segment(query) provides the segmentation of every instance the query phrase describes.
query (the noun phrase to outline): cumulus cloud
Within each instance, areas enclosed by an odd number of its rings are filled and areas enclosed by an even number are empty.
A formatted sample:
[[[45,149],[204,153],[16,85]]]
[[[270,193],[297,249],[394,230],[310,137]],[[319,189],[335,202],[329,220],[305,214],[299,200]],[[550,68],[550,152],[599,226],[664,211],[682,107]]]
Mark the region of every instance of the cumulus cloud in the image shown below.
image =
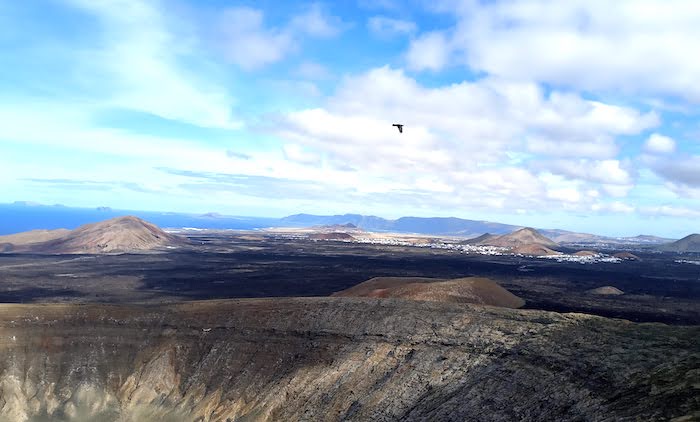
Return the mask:
[[[293,17],[289,23],[290,30],[316,37],[325,38],[333,37],[339,34],[346,25],[339,17],[328,14],[319,3],[313,3],[303,12]]]
[[[304,164],[308,164],[315,165],[321,162],[320,156],[310,151],[306,150],[299,145],[295,144],[284,144],[282,148],[285,158],[289,160]]]
[[[323,107],[283,114],[270,130],[291,143],[304,146],[323,153],[325,160],[359,169],[364,174],[392,181],[402,188],[419,186],[440,196],[448,192],[452,202],[472,205],[479,201],[495,207],[542,208],[554,204],[588,204],[595,199],[589,192],[617,197],[626,195],[634,183],[634,173],[627,162],[614,158],[617,151],[616,136],[639,133],[659,123],[655,114],[588,100],[570,93],[544,92],[537,84],[512,82],[491,78],[430,88],[423,86],[400,70],[383,67],[345,79]],[[527,157],[532,152],[533,138],[551,142],[551,148],[541,148],[537,166],[529,166],[526,159],[512,160],[513,156]],[[580,158],[567,160],[561,139],[572,144],[570,154]],[[406,125],[401,135],[390,125],[398,121]],[[543,173],[552,172],[565,177],[547,178]]]
[[[645,151],[654,154],[666,154],[674,152],[676,147],[676,143],[673,139],[666,136],[654,133],[646,140],[644,147]]]
[[[447,45],[454,60],[476,70],[512,79],[539,81],[586,90],[597,90],[680,97],[694,103],[700,102],[700,86],[694,82],[700,79],[700,63],[693,53],[700,35],[700,7],[697,2],[684,0],[623,0],[612,2],[601,0],[566,2],[554,2],[546,0],[526,0],[482,2],[464,0],[447,2],[450,6],[438,8],[442,12],[455,13],[457,22]],[[446,66],[447,61],[435,62],[435,66]]]
[[[278,61],[296,47],[291,33],[283,30],[265,28],[263,20],[263,11],[247,7],[238,7],[226,10],[221,17],[222,32],[228,44],[225,48],[228,59],[245,69],[250,70]]]
[[[297,69],[297,74],[301,77],[308,79],[316,80],[320,80],[327,79],[331,77],[331,73],[327,67],[319,63],[311,61],[305,61],[300,64]]]
[[[451,48],[449,44],[447,36],[442,32],[436,31],[423,34],[411,41],[409,48],[406,54],[406,60],[409,68],[416,71],[427,70],[436,71],[441,70],[449,63]]]
[[[339,18],[329,14],[318,4],[314,3],[302,12],[290,18],[286,25],[279,27],[273,27],[267,26],[264,20],[264,14],[262,10],[246,6],[232,7],[225,10],[219,20],[220,35],[226,56],[231,61],[246,70],[254,70],[279,61],[293,52],[297,51],[304,36],[319,38],[330,38],[339,34],[347,25]]]
[[[599,212],[601,211],[606,212],[604,211],[615,213],[624,213],[628,214],[636,211],[636,207],[619,201],[615,201],[607,203],[596,203],[591,206],[591,210]]]
[[[94,102],[104,107],[114,107],[141,111],[169,119],[178,120],[199,125],[230,128],[238,127],[240,123],[231,116],[232,99],[223,85],[213,80],[201,77],[182,66],[181,62],[196,54],[196,44],[186,26],[177,24],[174,18],[151,2],[137,0],[129,3],[129,8],[119,1],[103,1],[71,0],[70,4],[95,17],[100,24],[99,35],[95,37],[93,46],[84,50],[67,47],[65,53],[76,66],[70,73],[80,76],[81,88],[88,86],[100,86],[102,91]],[[79,98],[86,94],[78,93]]]
[[[653,171],[665,179],[673,183],[687,186],[693,188],[700,188],[700,155],[695,155],[691,156],[682,156],[672,157],[651,161],[650,165]]]
[[[388,37],[405,34],[413,34],[417,29],[417,25],[411,21],[391,18],[384,16],[373,16],[368,19],[367,26],[370,31],[374,34],[381,37]]]
[[[539,163],[534,167],[548,170],[556,174],[560,174],[573,179],[579,179],[603,184],[620,185],[628,185],[632,183],[631,167],[630,163],[623,163],[619,160],[612,159],[606,160],[592,160],[588,159],[568,160],[556,159],[550,161]]]
[[[654,216],[667,216],[672,217],[695,218],[700,218],[700,210],[682,206],[666,205],[661,205],[659,206],[650,206],[640,207],[640,212],[645,215]]]

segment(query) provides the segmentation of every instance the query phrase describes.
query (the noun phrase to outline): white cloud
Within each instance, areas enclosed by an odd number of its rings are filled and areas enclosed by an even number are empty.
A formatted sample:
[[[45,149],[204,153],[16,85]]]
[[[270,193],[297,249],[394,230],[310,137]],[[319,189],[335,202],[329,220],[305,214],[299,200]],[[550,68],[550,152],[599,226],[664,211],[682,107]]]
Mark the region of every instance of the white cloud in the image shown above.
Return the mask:
[[[282,148],[285,158],[291,161],[303,164],[317,165],[320,161],[320,157],[316,154],[305,149],[299,145],[295,144],[284,144]]]
[[[447,36],[442,32],[436,31],[423,34],[411,41],[409,48],[406,54],[406,60],[409,68],[413,70],[426,70],[437,71],[441,70],[449,63],[451,47],[448,43]]]
[[[286,25],[279,27],[267,27],[264,20],[264,14],[261,10],[244,6],[227,8],[219,19],[220,35],[223,39],[223,48],[228,59],[245,70],[254,70],[279,61],[299,49],[304,36],[319,38],[329,38],[338,35],[346,25],[337,17],[327,14],[318,3],[314,3],[303,12],[290,18]]]
[[[676,143],[673,139],[666,136],[655,133],[650,135],[645,143],[644,147],[645,151],[655,154],[666,154],[674,152],[676,147]]]
[[[512,79],[540,81],[583,89],[658,95],[672,95],[696,103],[700,102],[700,62],[694,53],[700,34],[700,3],[690,0],[622,0],[611,2],[604,0],[577,0],[573,2],[554,2],[546,0],[527,0],[480,2],[466,0],[451,2],[451,8],[443,7],[442,11],[455,13],[458,20],[449,44],[456,60],[476,70]]]
[[[559,189],[549,189],[547,192],[547,197],[553,199],[561,201],[570,202],[578,202],[582,199],[582,195],[577,189],[571,188],[563,188]]]
[[[497,207],[544,209],[556,203],[570,207],[591,202],[602,194],[617,197],[626,195],[635,182],[629,163],[616,159],[615,136],[637,133],[658,122],[654,114],[644,114],[632,109],[585,100],[572,94],[545,93],[535,84],[508,82],[491,78],[431,88],[424,87],[399,70],[383,67],[343,80],[334,95],[328,98],[324,106],[285,114],[270,130],[291,143],[307,146],[323,154],[328,163],[356,168],[367,177],[392,181],[396,189],[416,189],[434,192],[436,200],[448,202],[455,206],[477,207],[487,203]],[[535,137],[552,142],[551,149],[545,149],[537,159],[545,164],[533,169],[550,170],[567,177],[545,177],[530,170],[527,157],[532,145],[528,140]],[[574,144],[571,154],[580,157],[581,151],[594,150],[600,143],[608,149],[603,153],[592,154],[596,159],[561,160],[562,150],[556,139],[565,136]],[[400,135],[391,123],[405,123],[404,132]],[[512,156],[524,157],[513,162]]]
[[[700,218],[700,209],[694,209],[682,206],[664,205],[660,206],[649,206],[641,207],[640,210],[642,214],[652,216],[668,216],[672,217],[695,218]]]
[[[121,1],[102,1],[72,0],[71,4],[97,17],[101,25],[101,33],[95,37],[97,47],[85,50],[72,48],[67,49],[67,54],[75,64],[74,70],[82,84],[79,88],[100,87],[100,98],[92,102],[104,107],[116,107],[142,111],[170,119],[183,121],[199,125],[232,128],[240,124],[231,117],[232,100],[224,86],[179,65],[183,59],[191,58],[196,52],[196,46],[185,25],[177,25],[166,13],[150,2],[136,0],[128,3],[128,7]],[[75,95],[82,98],[86,93],[80,92]]]
[[[602,211],[606,211],[614,213],[623,213],[627,214],[632,213],[636,211],[636,207],[619,201],[613,201],[615,202],[603,203],[596,203],[591,206],[591,210],[598,212]]]
[[[301,77],[308,79],[316,80],[320,80],[327,79],[331,77],[331,73],[325,65],[311,61],[305,61],[300,64],[297,69],[297,74]]]
[[[399,35],[412,34],[418,29],[415,23],[411,21],[391,18],[384,16],[373,16],[368,19],[367,26],[372,33],[381,37],[389,37]]]
[[[671,183],[680,187],[685,186],[691,188],[700,188],[700,155],[679,155],[675,156],[646,157],[645,163],[658,175]]]
[[[329,38],[338,35],[345,25],[340,18],[330,15],[324,11],[319,3],[313,3],[302,13],[293,17],[289,23],[290,30],[296,32],[320,38]]]
[[[280,60],[291,51],[297,47],[290,33],[285,31],[265,28],[262,11],[247,7],[238,7],[226,10],[221,17],[222,31],[227,43],[226,50],[227,58],[246,70],[252,70]]]
[[[544,168],[557,174],[560,174],[575,179],[579,179],[603,184],[618,185],[628,185],[632,183],[632,178],[629,168],[629,163],[624,164],[619,160],[610,159],[608,160],[591,160],[587,159],[571,160],[563,160],[559,159],[542,163],[536,167]]]

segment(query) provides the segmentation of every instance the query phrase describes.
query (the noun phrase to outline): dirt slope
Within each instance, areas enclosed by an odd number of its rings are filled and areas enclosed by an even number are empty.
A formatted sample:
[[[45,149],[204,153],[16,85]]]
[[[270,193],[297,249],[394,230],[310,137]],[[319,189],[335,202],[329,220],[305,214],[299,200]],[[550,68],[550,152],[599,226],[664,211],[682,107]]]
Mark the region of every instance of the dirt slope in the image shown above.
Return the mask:
[[[537,244],[551,248],[557,246],[557,243],[539,233],[537,230],[530,228],[523,228],[512,233],[500,236],[489,238],[481,242],[481,244],[493,246],[508,247],[516,247],[529,244]]]
[[[332,296],[345,297],[364,297],[395,298],[425,301],[483,304],[487,305],[514,308],[522,307],[525,302],[493,281],[486,278],[471,277],[448,280],[428,278],[396,277],[377,277],[364,282],[343,291],[336,293]]]
[[[513,248],[510,252],[515,254],[519,254],[533,256],[542,256],[559,255],[562,253],[539,244],[524,244]]]
[[[54,230],[35,230],[8,235],[0,236],[0,243],[8,243],[17,246],[44,242],[62,237],[68,234],[71,230],[63,229],[58,229]]]

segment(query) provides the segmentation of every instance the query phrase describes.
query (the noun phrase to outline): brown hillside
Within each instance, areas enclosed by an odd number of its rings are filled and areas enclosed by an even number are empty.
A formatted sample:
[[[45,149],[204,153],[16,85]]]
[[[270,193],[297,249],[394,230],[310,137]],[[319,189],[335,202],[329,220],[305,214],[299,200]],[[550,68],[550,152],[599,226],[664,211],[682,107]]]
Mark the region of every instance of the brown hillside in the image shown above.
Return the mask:
[[[62,237],[68,234],[71,230],[63,229],[57,229],[55,230],[35,230],[0,236],[0,243],[8,243],[16,246],[44,242]]]
[[[500,236],[488,233],[485,233],[477,237],[468,239],[464,241],[463,242],[463,243],[468,244],[486,244],[488,241],[496,239]]]
[[[624,294],[624,292],[615,287],[611,286],[605,286],[593,289],[587,291],[588,293],[600,295],[620,295]]]
[[[582,250],[574,253],[572,254],[575,256],[593,256],[598,255],[598,252],[587,250]]]
[[[621,259],[630,260],[641,260],[638,256],[633,254],[629,252],[621,252],[613,254],[613,257]]]
[[[538,244],[524,244],[526,245],[521,245],[514,248],[509,252],[516,254],[535,256],[561,255],[561,252],[556,251],[549,248],[545,246]]]
[[[523,228],[512,233],[484,240],[481,244],[494,246],[507,247],[516,247],[528,244],[536,244],[552,248],[557,246],[557,243],[539,233],[535,229],[529,228]]]
[[[513,308],[518,308],[524,306],[524,301],[490,279],[473,277],[448,280],[428,278],[404,277],[377,277],[340,292],[336,293],[332,296],[349,297],[363,297],[396,298],[423,301],[461,303],[470,303]]]
[[[72,231],[61,237],[46,242],[29,245],[29,251],[36,252],[61,254],[84,253],[112,253],[145,251],[182,245],[186,243],[185,239],[178,236],[169,234],[152,224],[133,216],[125,216],[91,224],[84,225]]]

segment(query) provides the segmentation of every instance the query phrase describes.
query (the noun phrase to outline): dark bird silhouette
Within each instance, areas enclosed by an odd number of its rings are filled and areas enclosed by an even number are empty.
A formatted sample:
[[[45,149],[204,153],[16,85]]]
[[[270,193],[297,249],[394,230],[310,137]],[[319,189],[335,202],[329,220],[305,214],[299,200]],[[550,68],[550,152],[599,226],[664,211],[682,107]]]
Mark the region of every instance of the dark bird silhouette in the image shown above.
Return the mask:
[[[393,124],[391,125],[397,127],[400,133],[403,133],[403,126],[405,125],[401,124]]]

